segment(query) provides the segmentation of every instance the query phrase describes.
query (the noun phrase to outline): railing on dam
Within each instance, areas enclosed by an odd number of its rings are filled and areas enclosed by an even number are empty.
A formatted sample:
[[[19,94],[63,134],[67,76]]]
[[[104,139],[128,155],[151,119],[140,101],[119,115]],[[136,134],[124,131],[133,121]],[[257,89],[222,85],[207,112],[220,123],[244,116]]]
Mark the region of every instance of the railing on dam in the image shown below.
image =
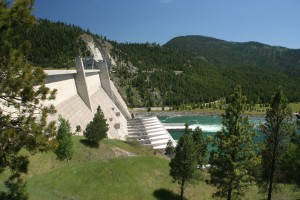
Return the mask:
[[[82,59],[85,71],[86,70],[100,70],[101,66],[102,65],[106,65],[107,67],[107,62],[104,60],[97,61],[92,57],[86,57],[82,58]]]

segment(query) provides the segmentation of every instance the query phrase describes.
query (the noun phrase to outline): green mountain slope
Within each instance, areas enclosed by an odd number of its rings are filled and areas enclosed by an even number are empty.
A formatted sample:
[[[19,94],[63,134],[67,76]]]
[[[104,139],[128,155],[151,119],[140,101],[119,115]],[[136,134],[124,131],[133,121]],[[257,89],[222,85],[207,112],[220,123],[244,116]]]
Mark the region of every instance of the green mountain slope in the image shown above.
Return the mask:
[[[74,67],[75,63],[75,58],[79,55],[90,55],[83,41],[80,36],[88,32],[77,26],[70,25],[60,22],[54,23],[44,19],[40,19],[24,36],[24,39],[29,40],[31,44],[31,50],[28,59],[35,64],[47,68],[67,68]]]
[[[244,92],[248,96],[249,102],[263,103],[269,101],[270,97],[279,85],[283,86],[290,101],[299,101],[300,89],[299,91],[300,77],[300,51],[287,49],[282,47],[274,47],[254,42],[244,43],[240,43],[228,42],[212,38],[198,36],[176,37],[163,46],[152,44],[115,44],[114,55],[123,61],[123,70],[119,72],[118,76],[123,80],[127,80],[126,84],[120,85],[127,91],[127,96],[131,96],[132,89],[127,86],[129,85],[138,91],[146,106],[161,105],[168,105],[172,106],[184,103],[197,103],[214,101],[226,95],[238,84],[242,85]],[[130,71],[130,65],[134,66],[141,71],[133,72],[129,75],[126,72]],[[182,71],[179,75],[173,71]]]
[[[229,42],[213,38],[201,36],[182,36],[174,38],[168,42],[164,45],[165,47],[172,48],[180,50],[193,57],[201,58],[214,65],[219,67],[223,66],[228,67],[245,66],[243,67],[256,66],[260,68],[285,69],[296,68],[300,69],[300,49],[290,49],[282,47],[277,47],[271,46],[256,42],[247,42],[243,43],[235,42]]]
[[[87,36],[94,38],[95,43],[108,62],[111,67],[111,76],[129,107],[150,106],[171,106],[176,108],[184,104],[188,104],[198,107],[203,103],[215,101],[229,94],[236,85],[240,84],[250,103],[267,103],[278,86],[282,85],[291,103],[300,101],[300,50],[289,49],[282,47],[274,47],[254,42],[242,43],[230,42],[202,36],[192,36],[176,37],[164,45],[146,43],[142,44],[118,43],[91,33],[76,26],[58,22],[54,23],[47,20],[40,20],[23,38],[30,40],[32,45],[29,60],[35,64],[47,68],[69,68],[75,66],[74,59],[78,56],[90,56],[83,38]],[[116,62],[116,65],[111,65],[108,52]]]

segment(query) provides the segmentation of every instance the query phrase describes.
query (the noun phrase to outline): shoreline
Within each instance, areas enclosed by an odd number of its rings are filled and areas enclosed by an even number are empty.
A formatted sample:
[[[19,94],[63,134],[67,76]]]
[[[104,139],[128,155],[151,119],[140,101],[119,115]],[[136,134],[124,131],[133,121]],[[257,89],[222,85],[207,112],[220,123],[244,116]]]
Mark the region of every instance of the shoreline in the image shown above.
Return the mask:
[[[166,116],[170,117],[175,116],[220,116],[223,114],[219,112],[200,112],[182,111],[169,111],[149,112],[134,112],[130,111],[137,117],[145,117],[158,116],[158,117],[162,116]],[[243,115],[251,117],[263,117],[266,115],[262,114],[243,114]]]

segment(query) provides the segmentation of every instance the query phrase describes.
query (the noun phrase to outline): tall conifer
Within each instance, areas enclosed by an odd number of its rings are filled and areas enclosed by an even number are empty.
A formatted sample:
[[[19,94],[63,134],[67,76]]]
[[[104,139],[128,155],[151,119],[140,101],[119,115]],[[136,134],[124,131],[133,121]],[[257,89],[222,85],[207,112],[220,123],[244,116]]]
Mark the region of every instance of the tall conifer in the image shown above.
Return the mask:
[[[173,180],[178,182],[180,185],[181,195],[181,199],[183,199],[183,196],[186,185],[192,180],[195,179],[195,174],[197,163],[197,158],[195,146],[192,135],[190,134],[188,129],[188,125],[186,124],[185,132],[182,137],[181,136],[179,140],[175,150],[175,156],[171,159],[170,166],[170,174],[173,178]]]
[[[58,159],[61,160],[65,160],[65,158],[68,162],[71,158],[72,159],[74,149],[73,148],[72,134],[70,125],[69,121],[65,120],[64,118],[60,116],[59,119],[59,125],[56,138],[58,145],[57,149],[55,150],[55,154],[56,154]]]
[[[245,191],[254,179],[250,172],[251,172],[251,168],[258,160],[255,153],[255,145],[252,143],[256,133],[252,130],[252,126],[249,122],[248,118],[242,115],[245,109],[246,103],[246,97],[242,95],[242,90],[240,86],[238,86],[234,89],[234,93],[226,99],[228,105],[222,117],[223,128],[222,131],[216,133],[213,143],[213,146],[217,148],[217,150],[213,150],[211,153],[209,162],[211,166],[209,172],[211,175],[211,179],[209,183],[217,187],[217,191],[213,196],[226,198],[227,200],[234,199],[241,199],[244,195]]]
[[[263,132],[265,140],[264,141],[264,146],[262,152],[262,172],[261,176],[262,180],[261,184],[262,188],[266,188],[268,192],[268,200],[271,200],[274,187],[276,185],[279,172],[279,163],[281,160],[282,156],[287,148],[290,141],[290,137],[295,130],[292,120],[292,116],[291,111],[288,107],[288,100],[284,95],[281,87],[279,87],[277,92],[274,95],[271,100],[270,109],[267,111],[265,119],[267,121],[261,125],[261,131]]]
[[[92,121],[88,124],[84,133],[84,136],[92,143],[98,146],[101,139],[108,137],[107,136],[107,131],[109,130],[108,125],[107,123],[106,125],[106,120],[104,117],[104,115],[100,107],[99,105]]]
[[[197,160],[197,165],[201,168],[207,164],[208,159],[208,146],[210,139],[210,138],[205,139],[202,130],[198,127],[197,126],[195,130],[194,130],[192,135],[194,143],[195,143],[196,154]]]

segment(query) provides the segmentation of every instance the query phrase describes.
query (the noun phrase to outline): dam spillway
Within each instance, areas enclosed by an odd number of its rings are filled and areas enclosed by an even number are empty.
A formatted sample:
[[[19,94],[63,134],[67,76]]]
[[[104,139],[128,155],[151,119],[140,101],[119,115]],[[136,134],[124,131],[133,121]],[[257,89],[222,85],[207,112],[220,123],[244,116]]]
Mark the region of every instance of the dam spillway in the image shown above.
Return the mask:
[[[128,120],[127,126],[128,128],[128,139],[135,139],[139,141],[144,145],[152,146],[155,149],[163,149],[167,146],[166,145],[170,139],[173,144],[173,146],[176,146],[176,143],[164,126],[159,120],[157,117],[147,117],[143,118],[139,118],[133,119]]]

